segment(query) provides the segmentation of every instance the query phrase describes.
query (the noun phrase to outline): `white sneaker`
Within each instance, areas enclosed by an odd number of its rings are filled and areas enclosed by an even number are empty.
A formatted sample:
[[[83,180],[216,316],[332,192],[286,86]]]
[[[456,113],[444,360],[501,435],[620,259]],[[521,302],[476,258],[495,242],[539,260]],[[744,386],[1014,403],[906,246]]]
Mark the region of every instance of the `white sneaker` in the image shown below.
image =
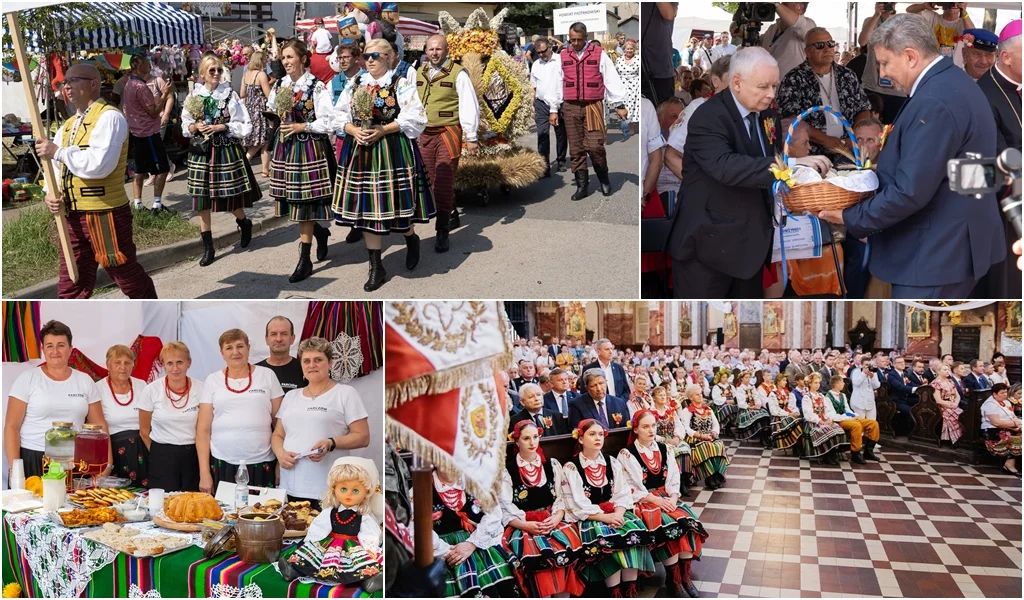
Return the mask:
[[[133,202],[133,209],[142,210],[144,207],[143,203],[140,201],[138,202]]]

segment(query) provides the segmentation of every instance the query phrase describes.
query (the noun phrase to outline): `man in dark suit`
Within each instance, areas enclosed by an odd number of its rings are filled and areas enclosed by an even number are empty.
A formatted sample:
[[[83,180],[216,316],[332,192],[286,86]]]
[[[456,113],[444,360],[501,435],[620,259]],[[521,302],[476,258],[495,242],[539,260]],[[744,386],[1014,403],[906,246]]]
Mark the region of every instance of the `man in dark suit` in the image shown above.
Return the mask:
[[[905,373],[911,385],[917,387],[927,385],[932,380],[928,380],[925,376],[925,365],[923,360],[919,359],[915,359],[913,362],[913,366],[908,368]]]
[[[996,64],[977,81],[978,85],[990,104],[996,123],[996,153],[1000,154],[1007,148],[1022,148],[1021,102],[1022,54],[1021,22],[1016,20],[1005,26],[1000,35],[996,53]],[[987,293],[976,293],[976,297],[991,298],[1009,298],[1022,288],[1022,272],[1017,267],[1012,252],[1008,252],[1006,260],[1002,264],[995,266],[987,279]],[[1011,227],[1005,227],[1007,248],[1011,247],[1017,236]],[[997,194],[999,198],[1010,190],[1004,189]]]
[[[512,380],[512,390],[518,391],[525,383],[539,383],[539,380],[536,376],[536,368],[534,362],[528,359],[521,359],[518,363],[518,368],[520,376]]]
[[[889,385],[889,397],[895,402],[902,426],[898,427],[898,434],[908,434],[912,428],[911,408],[916,405],[919,399],[915,393],[917,387],[911,385],[905,374],[906,366],[904,357],[895,357],[890,366],[888,357],[883,357],[883,363],[887,365],[884,369],[885,380]],[[894,428],[901,424],[894,422]]]
[[[549,380],[552,389],[544,395],[544,409],[559,413],[568,418],[569,404],[578,394],[570,389],[569,372],[555,367],[550,373]]]
[[[824,366],[818,371],[822,378],[822,383],[830,382],[832,377],[838,374],[838,371],[834,368],[835,356],[831,353],[824,356]]]
[[[674,294],[676,298],[763,298],[762,269],[770,258],[775,219],[771,186],[775,179],[769,168],[781,151],[785,134],[777,112],[770,109],[780,77],[776,60],[763,48],[751,47],[740,50],[731,58],[728,89],[714,95],[695,110],[689,122],[682,162],[683,181],[678,194],[677,210],[667,248],[673,259]],[[823,173],[829,163],[824,157],[812,156],[794,160],[800,164],[814,165]]]
[[[625,426],[630,417],[629,409],[624,399],[608,395],[605,375],[601,369],[593,368],[584,371],[582,378],[584,382],[584,387],[587,391],[576,398],[570,403],[568,422],[570,429],[575,429],[580,421],[587,419],[595,419],[602,423],[607,429],[621,428]]]
[[[570,433],[565,419],[558,411],[551,411],[544,408],[543,392],[537,384],[525,384],[520,391],[520,399],[523,409],[510,417],[509,431],[511,432],[516,423],[525,420],[530,420],[536,423],[542,430],[542,436],[561,435]]]
[[[992,384],[988,378],[984,373],[984,362],[979,359],[975,359],[970,362],[970,373],[964,378],[962,382],[966,390],[970,391],[990,389]]]
[[[937,358],[929,360],[928,368],[924,371],[924,376],[930,383],[936,380],[939,369],[942,367],[942,361]],[[950,375],[952,378],[952,369]]]
[[[608,339],[602,338],[596,342],[594,346],[598,356],[598,360],[583,366],[583,373],[590,369],[596,368],[603,371],[607,380],[610,395],[628,399],[630,392],[625,371],[619,363],[613,362],[614,346]],[[584,389],[585,385],[579,385],[583,380],[582,376],[577,383],[577,389]]]
[[[899,13],[874,29],[869,39],[880,68],[880,76],[889,78],[908,93],[908,99],[899,112],[876,163],[880,186],[877,194],[842,211],[823,211],[819,217],[847,227],[848,237],[868,238],[869,270],[874,277],[892,283],[892,299],[968,298],[977,281],[1006,256],[1002,221],[994,194],[986,194],[979,200],[952,192],[947,177],[947,161],[973,152],[983,156],[994,156],[996,129],[988,102],[976,83],[950,59],[940,55],[932,25],[917,15]]]

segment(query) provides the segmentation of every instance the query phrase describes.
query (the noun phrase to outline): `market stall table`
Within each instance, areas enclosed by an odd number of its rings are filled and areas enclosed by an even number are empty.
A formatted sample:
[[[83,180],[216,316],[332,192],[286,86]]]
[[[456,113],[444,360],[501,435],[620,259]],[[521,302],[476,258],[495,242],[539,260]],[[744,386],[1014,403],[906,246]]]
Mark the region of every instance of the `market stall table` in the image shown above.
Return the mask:
[[[2,134],[3,139],[11,138],[12,142],[12,146],[25,147],[26,151],[19,156],[7,144],[3,144],[3,152],[10,157],[15,164],[15,171],[21,173],[25,167],[29,166],[24,163],[25,157],[29,158],[34,165],[34,173],[33,180],[37,177],[41,169],[41,165],[32,145],[33,140],[31,126],[27,128],[11,129],[4,127]]]
[[[284,580],[274,566],[240,562],[237,553],[222,553],[209,559],[204,558],[202,548],[194,545],[159,558],[135,558],[84,538],[80,532],[55,525],[42,511],[16,514],[3,512],[3,555],[2,578],[3,586],[16,581],[21,587],[23,597],[127,597],[134,584],[142,594],[156,589],[162,597],[208,597],[243,590],[248,586],[257,586],[263,597],[313,598],[318,597],[351,598],[382,597],[381,591],[371,595],[358,587],[333,586]],[[286,556],[295,550],[294,543],[281,552]]]

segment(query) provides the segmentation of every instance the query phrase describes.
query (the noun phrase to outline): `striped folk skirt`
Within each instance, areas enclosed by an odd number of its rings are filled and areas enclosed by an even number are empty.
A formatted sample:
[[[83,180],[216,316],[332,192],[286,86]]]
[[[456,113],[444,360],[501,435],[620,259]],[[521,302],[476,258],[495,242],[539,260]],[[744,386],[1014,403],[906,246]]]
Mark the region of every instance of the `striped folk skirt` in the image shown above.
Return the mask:
[[[737,439],[746,440],[753,438],[760,434],[763,429],[770,426],[770,414],[765,409],[740,409],[737,419],[737,430],[736,435]]]
[[[548,535],[529,535],[519,529],[510,526],[506,528],[503,538],[503,546],[518,558],[522,567],[522,576],[520,580],[529,596],[534,597],[549,597],[559,593],[566,592],[573,596],[582,596],[584,586],[578,575],[574,564],[583,547],[578,527],[574,524],[563,522]]]
[[[705,479],[714,473],[724,475],[730,462],[726,454],[724,444],[720,441],[706,441],[689,438],[687,440],[691,447],[692,472],[696,480]]]
[[[736,421],[739,410],[738,405],[726,403],[721,405],[712,403],[712,407],[719,422],[720,426],[723,430],[732,425],[736,424]]]
[[[841,451],[848,450],[850,445],[849,440],[845,432],[839,424],[833,422],[831,426],[826,426],[822,424],[807,424],[802,439],[803,458],[821,458],[837,448]]]
[[[446,581],[446,597],[475,597],[481,595],[499,597],[515,591],[516,571],[519,567],[518,559],[501,545],[475,550],[466,561],[455,567],[448,566]],[[453,546],[469,539],[471,533],[461,530],[439,535],[441,539]]]
[[[651,549],[653,561],[662,562],[682,552],[689,552],[699,559],[702,546],[708,535],[701,523],[688,505],[678,501],[676,510],[666,513],[660,508],[647,502],[639,502],[634,509],[652,535],[654,540]],[[663,488],[650,491],[652,494],[665,498],[670,496]]]
[[[1021,437],[1020,433],[1014,434],[1008,430],[1002,429],[990,428],[982,431],[985,441],[985,445],[988,452],[995,457],[1008,458],[1012,456],[1017,457],[1022,456]]]
[[[586,520],[579,523],[585,565],[581,572],[584,581],[591,582],[601,581],[621,570],[627,568],[637,569],[644,572],[654,572],[654,564],[649,547],[652,537],[641,519],[630,509],[624,513],[624,523],[621,528],[615,529],[602,522]]]
[[[799,442],[803,433],[803,428],[800,420],[790,416],[771,416],[771,434],[772,446],[776,449],[786,450],[791,448]]]
[[[226,212],[252,207],[255,201],[261,199],[262,193],[242,146],[231,138],[213,138],[206,154],[190,153],[187,159],[188,173],[187,189],[193,200],[193,210],[198,211],[211,210],[215,212]],[[223,143],[227,139],[233,143]]]
[[[403,233],[409,231],[414,223],[427,223],[436,214],[429,182],[422,159],[414,142],[400,132],[387,135],[372,146],[359,146],[351,135],[345,137],[340,154],[337,181],[332,207],[338,224],[377,234],[385,235],[393,231]]]
[[[330,585],[351,585],[365,580],[382,572],[378,557],[363,548],[356,539],[335,539],[332,534],[319,541],[304,541],[287,559],[299,574]]]
[[[277,216],[287,216],[295,222],[326,220],[331,218],[329,205],[333,192],[333,185],[337,171],[335,156],[326,135],[296,134],[283,140],[273,139],[269,142],[273,148],[270,169],[270,195],[277,202],[276,211]]]

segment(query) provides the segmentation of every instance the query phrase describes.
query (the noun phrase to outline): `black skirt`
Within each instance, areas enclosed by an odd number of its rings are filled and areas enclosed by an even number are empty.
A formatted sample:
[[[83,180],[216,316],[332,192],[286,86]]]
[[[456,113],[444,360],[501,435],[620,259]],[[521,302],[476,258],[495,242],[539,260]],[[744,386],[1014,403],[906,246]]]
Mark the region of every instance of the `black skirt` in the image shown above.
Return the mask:
[[[44,452],[31,450],[21,447],[20,450],[20,457],[23,461],[24,465],[24,475],[26,479],[33,476],[41,476],[44,474],[43,463]]]
[[[149,488],[149,451],[146,447],[138,430],[127,430],[110,436],[113,455],[114,467],[112,475],[118,477],[126,478],[131,480],[131,487]]]
[[[200,474],[197,450],[195,444],[183,445],[164,444],[152,441],[150,451],[149,488],[154,489],[162,489],[168,492],[191,491],[199,491]]]
[[[249,477],[248,485],[259,487],[276,487],[277,458],[269,461],[246,465]],[[229,463],[215,457],[211,453],[210,458],[210,468],[213,479],[213,493],[215,494],[220,481],[234,482],[238,465]]]

